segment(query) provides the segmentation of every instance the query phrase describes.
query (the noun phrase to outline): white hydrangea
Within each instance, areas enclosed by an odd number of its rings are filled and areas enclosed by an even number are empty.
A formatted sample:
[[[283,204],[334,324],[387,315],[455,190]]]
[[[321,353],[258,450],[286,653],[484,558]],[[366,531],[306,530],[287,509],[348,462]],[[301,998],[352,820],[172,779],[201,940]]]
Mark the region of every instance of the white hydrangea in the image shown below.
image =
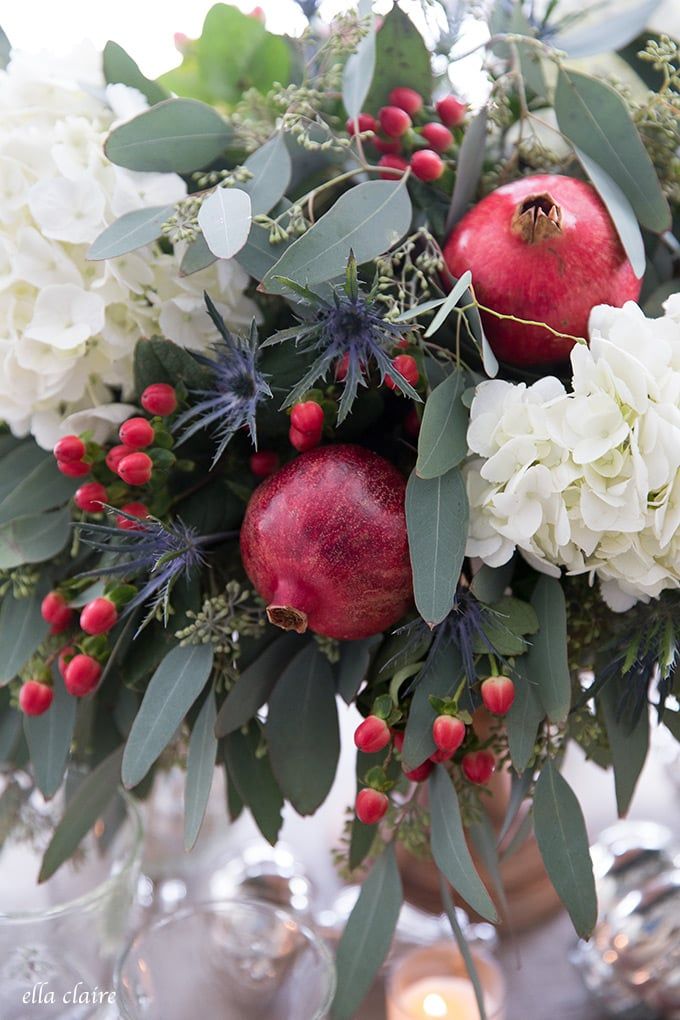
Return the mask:
[[[69,426],[68,417],[111,402],[113,387],[120,388],[125,399],[130,397],[133,348],[140,337],[159,333],[187,347],[202,349],[217,338],[203,305],[203,290],[209,291],[228,323],[237,328],[249,322],[256,308],[243,294],[248,278],[235,262],[220,262],[183,280],[178,274],[178,255],[163,253],[157,244],[106,262],[87,262],[86,250],[106,226],[125,213],[139,208],[173,203],[186,194],[185,184],[177,175],[133,172],[112,165],[103,155],[103,142],[112,125],[147,108],[142,94],[122,85],[103,86],[100,54],[87,46],[66,62],[47,54],[14,54],[6,71],[0,72],[0,418],[17,434],[33,433],[40,444],[49,448]],[[95,415],[99,437],[126,413],[122,404],[108,416]]]
[[[657,597],[663,590],[680,587],[680,293],[667,300],[662,318],[648,319],[633,301],[620,308],[600,305],[591,311],[590,346],[578,345],[572,350],[572,392],[567,392],[559,380],[548,376],[529,386],[496,380],[480,383],[472,403],[467,443],[472,457],[465,469],[472,516],[466,552],[495,567],[507,561],[517,548],[536,569],[558,577],[562,567],[572,574],[588,573],[599,579],[604,597],[614,609],[625,610],[637,601]]]

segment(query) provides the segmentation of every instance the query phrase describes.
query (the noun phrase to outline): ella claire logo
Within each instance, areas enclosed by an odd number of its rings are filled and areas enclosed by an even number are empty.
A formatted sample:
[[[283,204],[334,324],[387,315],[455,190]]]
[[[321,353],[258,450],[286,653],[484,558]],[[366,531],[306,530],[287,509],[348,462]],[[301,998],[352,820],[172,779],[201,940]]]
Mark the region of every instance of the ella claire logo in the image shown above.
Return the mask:
[[[116,993],[112,991],[107,991],[96,986],[92,988],[86,987],[83,982],[78,982],[70,989],[62,993],[59,998],[48,986],[48,982],[38,982],[28,991],[23,994],[22,1000],[23,1004],[40,1005],[47,1005],[56,1004],[58,1001],[66,1005],[99,1005],[115,1003]]]

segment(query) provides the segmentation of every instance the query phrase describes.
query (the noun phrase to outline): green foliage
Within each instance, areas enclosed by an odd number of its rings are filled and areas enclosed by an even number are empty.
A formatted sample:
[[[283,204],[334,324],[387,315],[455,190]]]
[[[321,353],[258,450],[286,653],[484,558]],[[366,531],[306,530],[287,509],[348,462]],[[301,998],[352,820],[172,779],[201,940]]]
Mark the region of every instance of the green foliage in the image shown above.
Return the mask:
[[[208,384],[210,377],[208,373],[187,351],[168,340],[160,338],[142,339],[135,346],[134,367],[135,391],[140,395],[147,386],[157,382],[165,382],[175,386],[181,383],[188,389],[202,389]]]
[[[216,710],[214,691],[209,690],[194,724],[188,749],[187,768],[184,803],[185,810],[184,831],[184,845],[186,851],[190,851],[198,837],[207,806],[213,779],[218,746],[215,730]]]
[[[126,213],[109,226],[100,234],[89,248],[87,257],[91,260],[101,260],[115,257],[137,249],[153,242],[161,235],[163,225],[173,212],[174,206],[164,206],[160,207],[150,207]]]
[[[261,746],[260,731],[257,725],[251,724],[247,730],[239,730],[227,735],[224,744],[224,755],[230,782],[237,792],[239,797],[250,810],[254,820],[265,839],[271,844],[275,845],[282,823],[283,797],[274,776],[266,749]]]
[[[4,32],[0,26],[0,69],[5,69],[9,63],[11,52],[11,44],[5,32]]]
[[[247,724],[268,700],[282,672],[291,660],[305,644],[305,639],[291,633],[283,635],[267,646],[251,665],[246,668],[230,691],[220,709],[216,723],[216,733],[218,737],[223,737]]]
[[[467,456],[467,428],[470,414],[460,399],[469,382],[465,372],[456,368],[430,395],[425,405],[418,441],[418,458],[415,471],[419,477],[429,479],[439,477],[458,465]]]
[[[558,579],[541,575],[534,590],[531,601],[539,623],[539,629],[534,637],[526,659],[526,669],[529,681],[534,687],[545,712],[552,722],[563,722],[568,714],[571,698],[571,683],[567,647],[567,622],[564,592]]]
[[[368,19],[368,29],[364,37],[360,40],[355,52],[349,55],[343,70],[343,78],[342,93],[344,106],[349,118],[354,119],[363,111],[366,99],[374,76],[376,63],[376,37],[374,20],[372,14],[372,5],[370,0],[360,0],[359,9],[359,15]]]
[[[151,106],[169,97],[169,93],[160,85],[144,76],[137,64],[120,45],[112,41],[108,41],[104,47],[103,56],[103,72],[107,84],[121,83],[137,90],[145,96]]]
[[[225,120],[211,107],[192,99],[179,99],[171,98],[164,101],[115,128],[108,137],[105,146],[105,154],[114,163],[132,170],[185,173],[203,168],[224,152],[231,140],[231,132]]]
[[[511,759],[514,768],[519,775],[525,772],[534,755],[538,727],[544,716],[544,710],[539,700],[537,690],[520,664],[516,664],[513,673],[515,696],[513,704],[505,717],[505,722]]]
[[[623,716],[622,707],[625,702],[627,679],[623,677],[613,676],[603,688],[600,696],[613,764],[618,812],[621,817],[627,814],[641,772],[646,760],[649,748],[650,727],[648,710],[642,710],[632,727]]]
[[[71,517],[68,508],[39,514],[30,514],[18,517],[0,526],[0,569],[8,569],[28,563],[38,563],[52,558],[62,551],[71,534]]]
[[[343,642],[341,647],[339,664],[336,671],[337,675],[337,691],[346,703],[351,704],[367,674],[372,656],[381,639],[381,635],[376,635],[362,640]]]
[[[422,37],[411,19],[395,4],[384,18],[376,37],[376,67],[372,85],[363,108],[374,112],[388,103],[390,91],[397,86],[408,87],[420,93],[426,103],[430,100],[433,84],[430,54]]]
[[[53,675],[54,701],[49,711],[39,716],[24,717],[24,727],[36,783],[45,798],[52,798],[62,784],[75,725],[77,702],[75,698],[67,692],[59,671],[55,667]]]
[[[432,736],[432,725],[438,713],[433,707],[431,697],[444,698],[453,696],[460,684],[463,674],[463,664],[458,651],[454,646],[441,641],[431,655],[426,666],[421,672],[416,681],[417,685],[410,706],[402,755],[406,769],[413,769],[427,759],[436,749]]]
[[[36,650],[48,633],[49,625],[43,620],[40,609],[43,592],[35,592],[27,598],[19,599],[10,594],[6,594],[0,607],[0,685],[5,684],[14,679]]]

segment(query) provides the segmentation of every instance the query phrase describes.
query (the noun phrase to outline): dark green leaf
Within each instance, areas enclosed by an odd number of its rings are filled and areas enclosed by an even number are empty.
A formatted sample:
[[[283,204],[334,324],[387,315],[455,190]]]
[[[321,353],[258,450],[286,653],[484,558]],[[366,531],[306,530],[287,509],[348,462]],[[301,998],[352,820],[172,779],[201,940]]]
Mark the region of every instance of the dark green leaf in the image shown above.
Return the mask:
[[[549,877],[571,918],[577,933],[581,938],[588,939],[597,920],[597,899],[585,822],[577,798],[552,761],[548,759],[541,772],[534,793],[534,829],[539,849]]]
[[[630,806],[640,774],[646,761],[649,748],[649,716],[646,710],[642,712],[632,730],[621,717],[620,712],[622,702],[626,694],[627,679],[614,676],[603,688],[600,694],[600,700],[603,707],[605,723],[612,757],[618,813],[621,818],[626,815]]]
[[[230,691],[222,705],[218,714],[215,728],[216,736],[222,737],[240,728],[251,720],[258,710],[267,702],[274,687],[283,670],[304,644],[304,639],[295,634],[290,633],[282,636],[269,645],[241,675]]]
[[[75,724],[77,700],[67,692],[60,673],[56,668],[53,672],[54,698],[50,710],[39,716],[26,716],[24,720],[24,728],[30,752],[32,766],[38,788],[47,799],[51,798],[61,786],[63,779]]]
[[[211,688],[208,692],[192,730],[188,751],[186,780],[184,800],[185,810],[184,835],[185,851],[191,850],[198,837],[208,802],[214,774],[218,744],[214,733],[216,714],[215,696]]]
[[[258,755],[259,736],[256,728],[251,726],[245,735],[240,729],[228,735],[225,740],[225,758],[230,778],[243,802],[248,806],[261,833],[270,844],[275,845],[282,823],[283,798],[274,777],[268,755]]]
[[[484,564],[472,578],[471,589],[476,598],[486,604],[491,604],[500,600],[509,584],[514,570],[514,563],[512,559],[509,562],[497,568],[493,568]]]
[[[646,263],[644,243],[635,213],[628,199],[619,186],[599,165],[577,146],[574,146],[577,157],[608,210],[616,228],[617,232],[635,273],[640,278],[644,275]]]
[[[136,89],[146,97],[151,106],[168,98],[168,93],[162,86],[143,75],[137,64],[119,44],[109,40],[104,47],[103,56],[103,69],[106,82],[110,84],[120,83]]]
[[[463,672],[463,665],[460,654],[455,646],[441,642],[432,654],[427,666],[418,678],[418,682],[409,712],[403,749],[403,759],[405,767],[410,770],[423,763],[436,749],[432,736],[432,725],[437,714],[430,702],[430,696],[445,698],[453,695],[460,684]]]
[[[21,516],[32,515],[61,506],[71,498],[77,486],[73,479],[65,477],[58,469],[54,457],[43,453],[43,459],[21,479],[16,478],[14,487],[4,497],[0,503],[0,524]]]
[[[495,909],[486,889],[476,871],[466,842],[456,790],[448,773],[441,765],[437,765],[428,780],[430,799],[431,825],[431,848],[435,863],[461,897],[480,915],[490,921],[495,921],[497,917]]]
[[[663,715],[663,722],[664,724],[677,741],[680,741],[680,712],[671,710],[666,708]]]
[[[71,517],[68,509],[19,517],[0,527],[0,569],[7,569],[24,564],[41,562],[57,555],[65,546],[71,533]]]
[[[369,989],[389,950],[397,923],[403,900],[403,892],[393,844],[390,844],[373,866],[347,922],[338,946],[336,955],[337,989],[331,1012],[334,1020],[351,1020]]]
[[[389,103],[389,93],[394,87],[401,86],[409,87],[420,93],[426,103],[430,100],[433,82],[430,53],[420,33],[410,18],[395,4],[384,18],[376,37],[376,69],[371,88],[364,108],[372,112]]]
[[[355,816],[352,821],[348,860],[350,870],[354,870],[362,865],[372,848],[378,831],[376,825],[367,825],[363,823]]]
[[[537,694],[538,698],[551,722],[558,723],[565,720],[569,711],[571,696],[571,683],[567,647],[567,623],[564,593],[558,579],[543,575],[539,579],[532,595],[531,601],[539,620],[539,629],[533,638],[527,655],[526,666],[527,675]]]
[[[43,619],[40,610],[43,592],[35,592],[26,598],[16,599],[9,593],[5,595],[0,608],[0,685],[13,680],[47,635],[49,626]]]
[[[467,454],[467,429],[469,417],[468,411],[462,403],[461,396],[467,385],[465,373],[459,370],[455,370],[433,390],[426,402],[418,440],[418,458],[415,470],[419,477],[428,479],[437,478],[459,464]]]
[[[373,652],[382,639],[382,635],[376,635],[362,640],[344,642],[341,646],[340,659],[337,669],[337,691],[346,703],[350,704],[354,699],[367,673]]]
[[[135,389],[139,395],[149,385],[155,382],[165,382],[175,385],[181,382],[189,389],[203,389],[209,380],[208,374],[187,351],[168,340],[157,338],[139,340],[135,348],[134,361]]]
[[[446,231],[449,232],[463,216],[474,199],[476,194],[484,162],[486,145],[487,117],[486,107],[482,107],[480,111],[468,125],[458,154],[456,178],[446,223]]]
[[[122,775],[124,785],[128,788],[136,786],[142,779],[173,737],[189,709],[194,703],[205,686],[212,669],[213,659],[212,645],[189,645],[172,649],[164,658],[152,676],[126,744],[123,760]]]
[[[86,834],[91,829],[119,788],[120,770],[123,751],[122,745],[99,764],[97,768],[84,779],[71,799],[67,802],[63,817],[56,828],[44,855],[39,876],[39,883],[48,880],[66,860],[70,858]]]
[[[252,178],[239,186],[251,196],[253,216],[268,213],[283,198],[290,182],[292,167],[292,163],[284,134],[279,132],[247,158],[243,166],[253,174]]]
[[[6,764],[11,762],[22,737],[22,727],[23,713],[9,707],[7,700],[3,699],[3,703],[0,709],[0,763]],[[7,698],[7,690],[4,694]]]
[[[161,102],[114,129],[105,142],[105,153],[113,163],[134,170],[185,173],[200,169],[209,164],[223,152],[231,140],[230,128],[220,115],[209,106],[195,100],[170,98]]]
[[[517,773],[523,773],[534,753],[538,727],[544,715],[544,710],[539,700],[536,686],[531,682],[525,672],[516,665],[514,678],[515,692],[514,702],[506,716],[505,721],[512,763]]]
[[[406,496],[406,514],[416,607],[423,618],[431,627],[441,622],[451,610],[463,561],[468,529],[469,509],[465,485],[459,470],[453,467],[445,474],[435,479],[421,479],[413,471],[408,482]]]
[[[184,277],[200,271],[206,268],[215,262],[217,258],[210,250],[202,234],[199,234],[197,238],[189,245],[182,259],[180,267],[180,276]]]
[[[334,679],[328,661],[316,643],[309,643],[291,660],[282,673],[270,698],[266,732],[273,772],[284,795],[300,815],[313,814],[325,799],[332,785],[336,773],[340,744]],[[291,716],[291,706],[295,706],[294,722]]]
[[[360,0],[358,10],[360,17],[370,19],[368,32],[360,41],[356,51],[347,59],[343,72],[342,96],[345,109],[350,119],[355,119],[362,112],[373,79],[376,62],[376,37],[374,21],[372,14],[372,3],[368,0]]]
[[[497,843],[499,847],[504,841],[518,815],[521,806],[528,796],[533,780],[533,771],[526,770],[520,775],[511,772],[511,791],[502,825],[498,835]]]
[[[507,918],[509,909],[500,868],[500,862],[494,830],[488,813],[483,806],[478,810],[476,819],[468,827],[468,832],[477,856],[491,884],[495,896],[503,914]]]
[[[94,241],[87,252],[87,259],[92,260],[103,260],[119,256],[137,249],[153,242],[160,236],[162,226],[174,212],[174,206],[167,205],[159,207],[150,207],[129,212],[120,217],[104,230]]]

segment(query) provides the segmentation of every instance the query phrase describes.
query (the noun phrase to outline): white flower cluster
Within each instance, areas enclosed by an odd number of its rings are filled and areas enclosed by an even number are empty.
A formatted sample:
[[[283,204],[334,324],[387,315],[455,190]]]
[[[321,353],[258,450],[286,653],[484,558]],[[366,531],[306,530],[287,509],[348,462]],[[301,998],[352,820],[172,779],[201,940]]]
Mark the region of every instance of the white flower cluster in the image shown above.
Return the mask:
[[[249,322],[255,308],[243,294],[248,276],[233,262],[223,262],[183,279],[178,276],[178,256],[162,252],[157,244],[110,261],[92,263],[85,258],[89,246],[107,225],[123,214],[139,208],[173,203],[185,195],[185,183],[176,175],[132,172],[112,165],[103,155],[103,142],[112,125],[145,109],[147,101],[135,90],[119,85],[104,87],[100,54],[84,49],[62,66],[49,55],[15,54],[6,71],[0,72],[0,418],[17,434],[33,433],[41,445],[51,447],[59,434],[72,428],[66,416],[79,411],[78,428],[91,425],[85,410],[111,402],[113,386],[128,396],[132,381],[132,354],[138,338],[159,333],[189,348],[204,348],[217,337],[203,307],[203,291],[208,290],[229,323],[236,327]],[[98,412],[98,434],[128,415],[127,407],[112,404],[103,418]]]
[[[494,380],[480,383],[472,403],[468,439],[470,453],[480,455],[469,462],[465,473],[472,512],[467,552],[494,567],[507,561],[517,547],[534,568],[557,577],[562,566],[571,574],[589,573],[599,579],[603,595],[612,608],[623,611],[639,600],[647,601],[667,589],[680,587],[680,293],[667,300],[663,317],[648,319],[633,301],[620,308],[596,306],[590,317],[590,347],[578,344],[572,351],[573,391],[568,393],[558,379],[548,376],[529,386]]]

